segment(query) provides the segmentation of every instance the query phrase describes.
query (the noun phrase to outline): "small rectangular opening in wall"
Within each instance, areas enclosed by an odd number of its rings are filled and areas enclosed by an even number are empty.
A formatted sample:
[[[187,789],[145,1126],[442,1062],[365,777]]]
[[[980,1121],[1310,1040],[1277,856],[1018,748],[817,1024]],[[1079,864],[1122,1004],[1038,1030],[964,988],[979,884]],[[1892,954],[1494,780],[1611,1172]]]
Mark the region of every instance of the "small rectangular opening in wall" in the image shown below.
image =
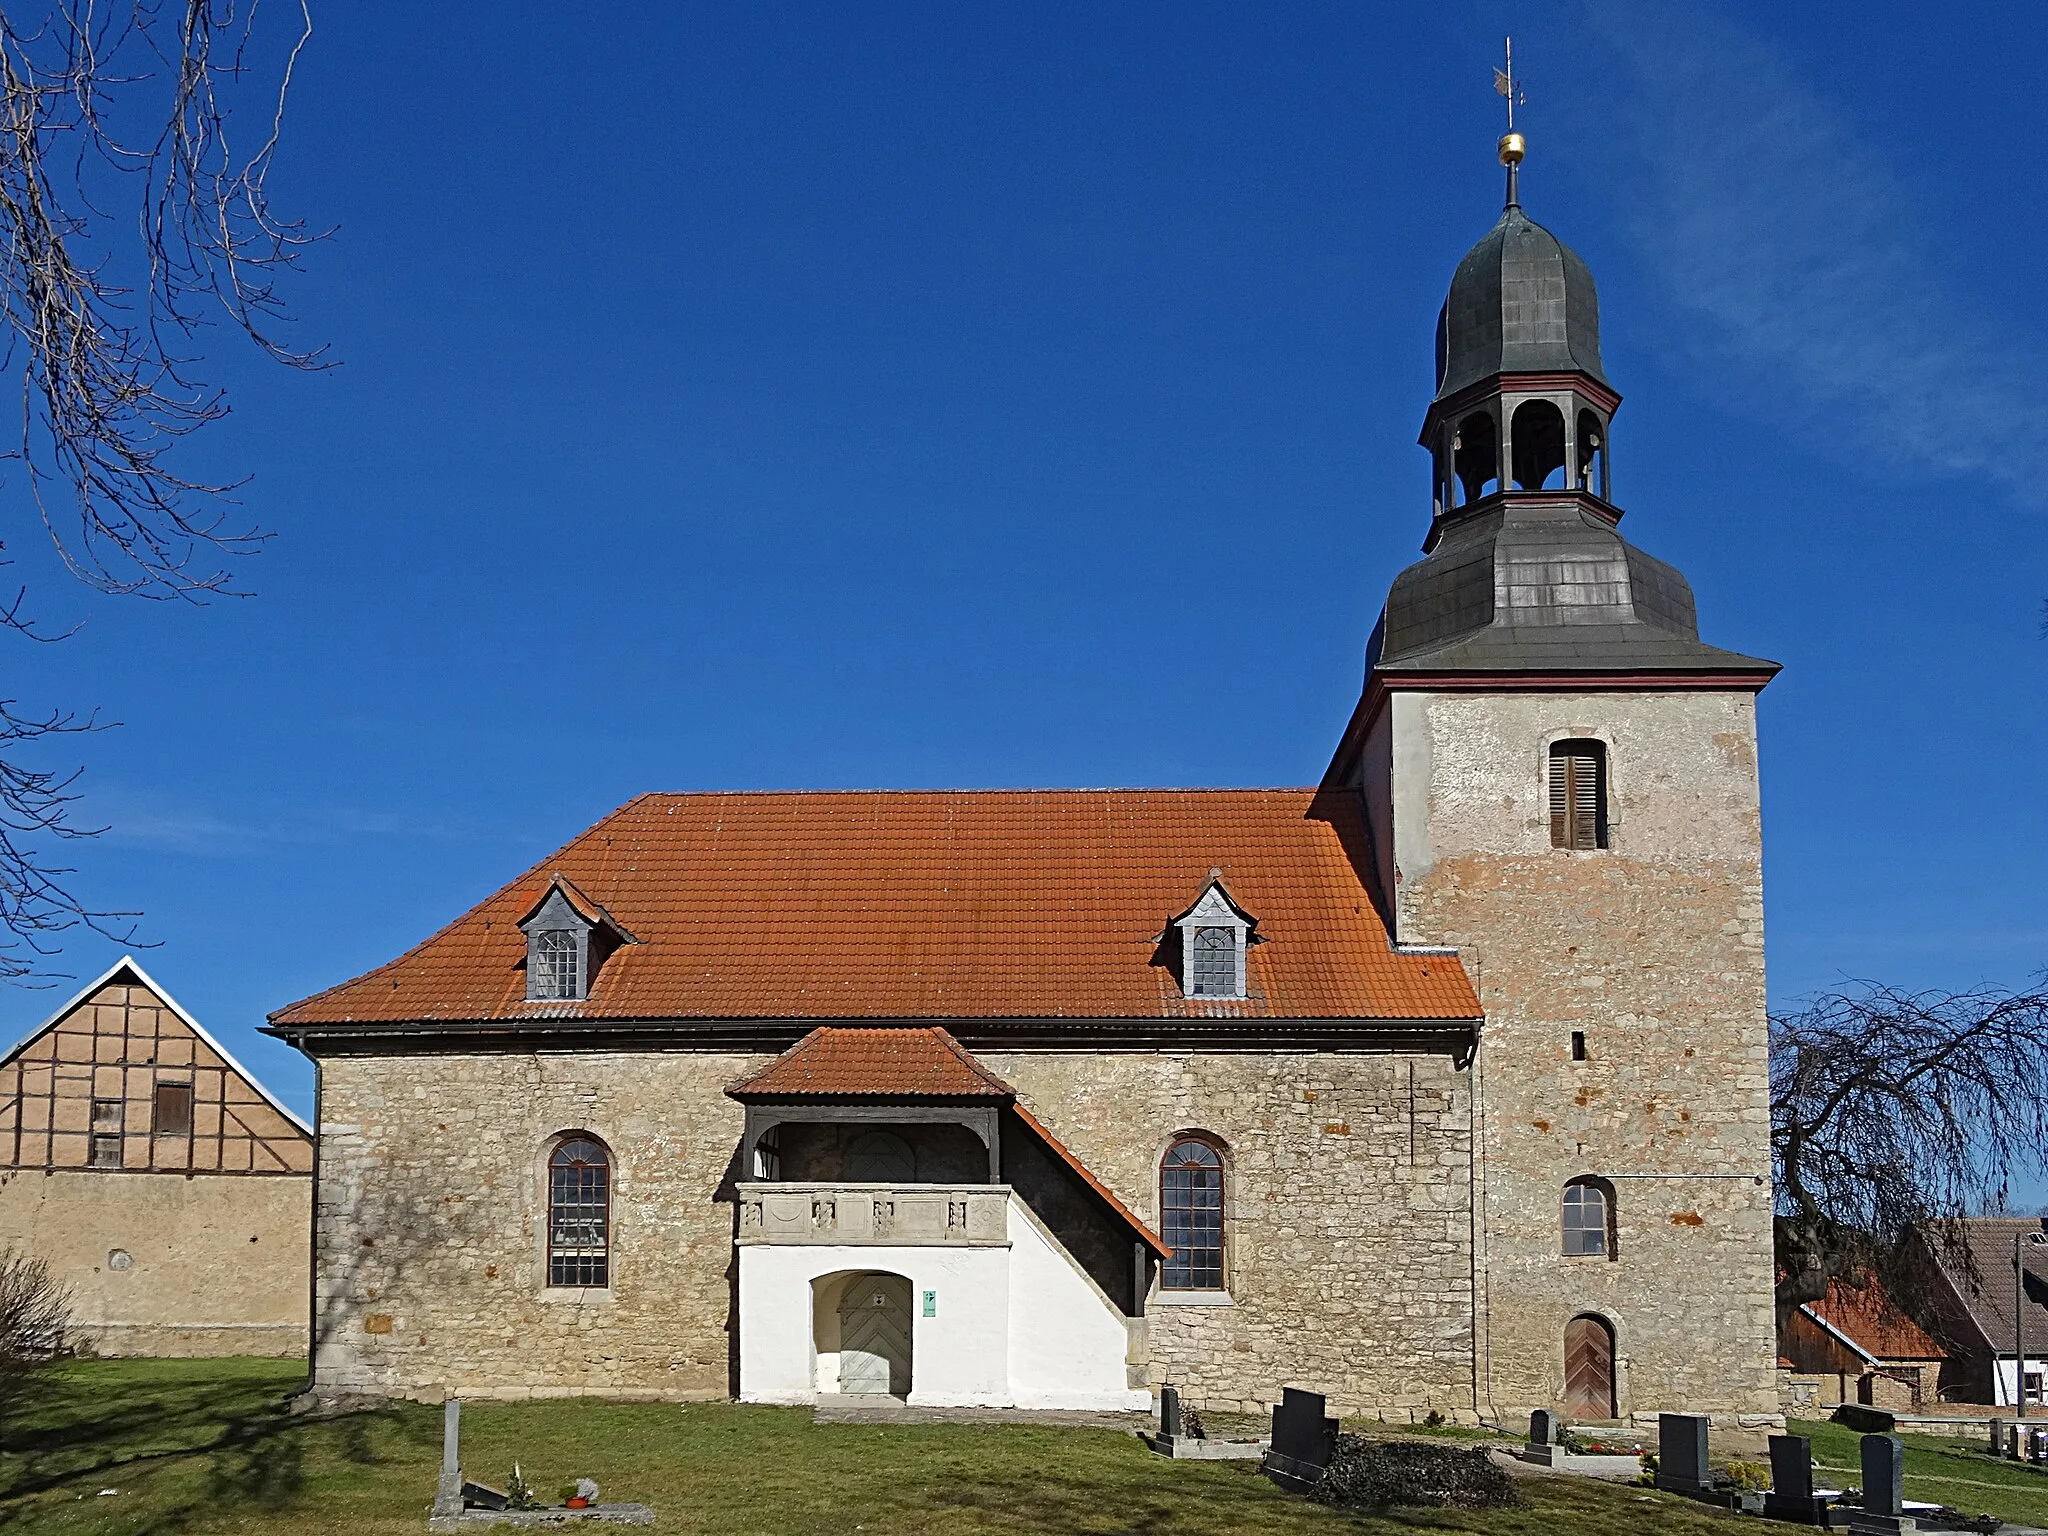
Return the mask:
[[[1571,1035],[1571,1056],[1574,1061],[1584,1061],[1588,1059],[1588,1054],[1585,1031],[1573,1031]]]
[[[163,1137],[185,1137],[191,1133],[193,1113],[193,1085],[185,1082],[163,1081],[154,1086],[153,1133]]]

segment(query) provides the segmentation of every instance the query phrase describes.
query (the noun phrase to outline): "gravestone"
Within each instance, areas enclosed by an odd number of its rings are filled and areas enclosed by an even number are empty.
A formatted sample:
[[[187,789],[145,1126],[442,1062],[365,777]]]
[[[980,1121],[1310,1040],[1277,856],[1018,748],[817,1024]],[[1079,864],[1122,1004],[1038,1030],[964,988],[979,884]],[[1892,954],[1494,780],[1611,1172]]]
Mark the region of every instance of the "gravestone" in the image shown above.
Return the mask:
[[[2048,1430],[2034,1430],[2029,1432],[2030,1444],[2028,1450],[2028,1459],[2037,1463],[2048,1461]]]
[[[436,1517],[460,1516],[463,1509],[463,1480],[460,1468],[460,1400],[452,1397],[444,1401],[444,1433],[443,1456],[432,1513]]]
[[[1994,1417],[1989,1420],[1989,1454],[1995,1457],[2002,1457],[2006,1455],[2007,1440],[2006,1431],[2006,1421],[2000,1417]]]
[[[1665,1413],[1659,1417],[1658,1468],[1655,1481],[1659,1489],[1683,1493],[1699,1493],[1711,1491],[1712,1483],[1708,1465],[1709,1420],[1706,1416]]]
[[[1865,1435],[1861,1440],[1862,1513],[1897,1518],[1903,1514],[1903,1446],[1898,1437],[1890,1435]]]
[[[1168,1384],[1160,1390],[1159,1433],[1170,1440],[1181,1435],[1181,1409],[1178,1389]]]
[[[1532,1445],[1553,1445],[1558,1443],[1561,1426],[1557,1415],[1550,1410],[1538,1409],[1531,1413],[1528,1437],[1528,1443]]]
[[[1281,1403],[1273,1408],[1271,1442],[1263,1468],[1275,1482],[1293,1491],[1304,1492],[1319,1482],[1330,1460],[1338,1428],[1338,1419],[1326,1415],[1326,1400],[1322,1395],[1286,1387]]]
[[[1763,1512],[1768,1518],[1813,1524],[1820,1523],[1823,1510],[1814,1493],[1810,1437],[1789,1435],[1772,1435],[1768,1442],[1772,1486],[1764,1501]]]

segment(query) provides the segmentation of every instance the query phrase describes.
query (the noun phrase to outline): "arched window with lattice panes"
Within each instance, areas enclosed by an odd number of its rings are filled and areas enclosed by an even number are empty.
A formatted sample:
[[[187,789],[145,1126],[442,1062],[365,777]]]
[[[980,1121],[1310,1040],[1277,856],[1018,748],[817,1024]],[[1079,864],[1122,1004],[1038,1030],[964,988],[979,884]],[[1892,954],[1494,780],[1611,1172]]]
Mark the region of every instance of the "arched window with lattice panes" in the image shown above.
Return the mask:
[[[1563,1253],[1569,1257],[1595,1257],[1611,1259],[1615,1257],[1615,1216],[1612,1186],[1601,1178],[1583,1177],[1571,1181],[1565,1188],[1562,1211],[1563,1223]]]
[[[609,1151],[595,1139],[581,1133],[564,1138],[551,1153],[548,1166],[548,1285],[559,1287],[606,1287],[610,1282],[612,1250],[611,1193],[611,1165]]]
[[[1608,779],[1606,746],[1596,739],[1569,739],[1556,742],[1549,748],[1548,785],[1551,844],[1557,848],[1576,850],[1602,849],[1608,847]]]
[[[1169,1147],[1161,1166],[1161,1218],[1163,1239],[1173,1251],[1162,1267],[1161,1285],[1168,1290],[1222,1290],[1224,1286],[1224,1197],[1222,1157],[1215,1147],[1200,1139],[1182,1138]]]

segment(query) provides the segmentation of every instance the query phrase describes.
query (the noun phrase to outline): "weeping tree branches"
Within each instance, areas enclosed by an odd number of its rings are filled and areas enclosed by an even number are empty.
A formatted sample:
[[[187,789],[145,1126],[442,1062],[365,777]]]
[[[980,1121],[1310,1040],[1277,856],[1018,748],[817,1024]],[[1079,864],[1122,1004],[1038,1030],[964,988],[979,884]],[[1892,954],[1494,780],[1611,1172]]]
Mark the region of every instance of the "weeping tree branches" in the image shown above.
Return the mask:
[[[259,545],[263,531],[232,516],[232,482],[185,473],[169,456],[178,443],[227,414],[224,396],[197,376],[201,333],[211,325],[242,333],[270,358],[297,369],[324,366],[319,352],[294,350],[279,339],[286,320],[277,283],[318,235],[274,212],[267,190],[292,77],[312,29],[305,0],[248,0],[0,0],[0,379],[20,390],[19,430],[0,456],[17,471],[0,482],[0,548],[18,547],[17,524],[30,507],[67,573],[97,592],[196,601],[228,589],[230,564]],[[58,839],[92,835],[69,820],[69,778],[22,765],[34,743],[95,724],[66,713],[15,713],[3,705],[0,727],[0,978],[32,975],[48,934],[81,922],[100,927],[118,915],[90,911],[72,897],[45,851]],[[0,629],[36,634],[19,593],[0,608]]]
[[[1955,1226],[1958,1217],[2002,1204],[2012,1175],[2048,1171],[2048,990],[1905,993],[1890,987],[1869,985],[1816,999],[1805,1011],[1772,1019],[1771,1085],[1780,1315],[1825,1294],[1828,1278],[1873,1271],[1909,1310],[1925,1292],[1927,1243],[1963,1258]]]

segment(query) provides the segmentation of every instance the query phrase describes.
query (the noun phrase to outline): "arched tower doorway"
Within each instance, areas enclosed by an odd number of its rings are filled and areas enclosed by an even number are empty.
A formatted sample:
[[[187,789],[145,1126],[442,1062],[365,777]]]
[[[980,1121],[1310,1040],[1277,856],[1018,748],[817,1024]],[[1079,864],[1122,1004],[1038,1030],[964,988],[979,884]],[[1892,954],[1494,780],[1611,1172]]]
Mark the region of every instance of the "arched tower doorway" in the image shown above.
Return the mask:
[[[1606,1420],[1616,1417],[1614,1370],[1614,1335],[1611,1327],[1604,1319],[1589,1313],[1571,1319],[1564,1332],[1564,1386],[1563,1405],[1568,1418]]]

